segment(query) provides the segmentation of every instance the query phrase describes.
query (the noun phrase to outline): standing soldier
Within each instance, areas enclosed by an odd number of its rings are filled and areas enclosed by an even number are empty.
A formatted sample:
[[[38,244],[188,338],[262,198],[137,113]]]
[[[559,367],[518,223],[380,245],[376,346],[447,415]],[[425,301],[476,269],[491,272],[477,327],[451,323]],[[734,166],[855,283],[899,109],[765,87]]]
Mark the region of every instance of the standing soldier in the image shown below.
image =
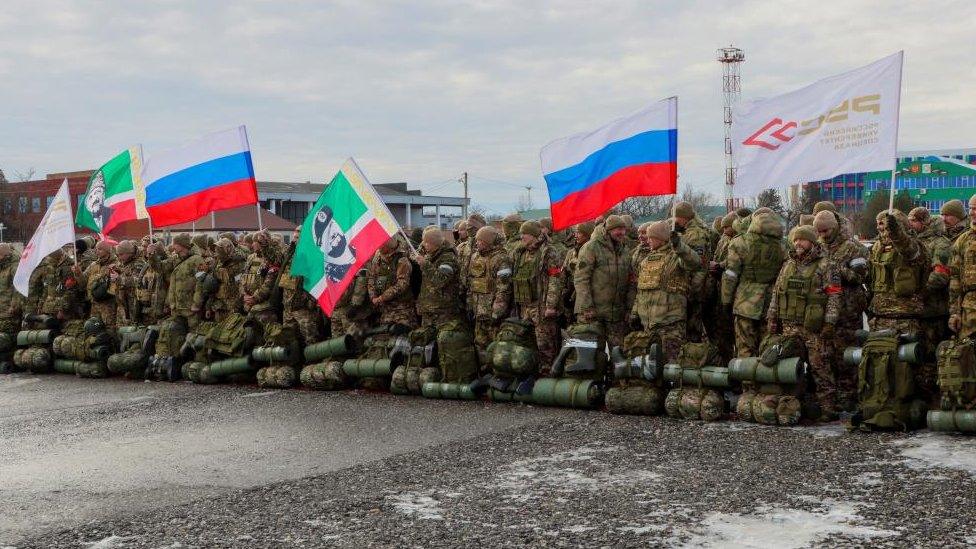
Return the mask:
[[[838,277],[841,287],[839,316],[835,328],[832,362],[835,372],[835,380],[837,388],[836,406],[843,411],[852,412],[856,409],[857,391],[857,366],[849,366],[843,359],[843,353],[846,348],[857,344],[856,331],[863,329],[863,315],[867,307],[868,299],[864,285],[868,279],[868,250],[856,240],[845,237],[835,214],[827,211],[818,213],[814,218],[813,224],[830,265],[831,272]]]
[[[114,268],[110,271],[111,291],[115,297],[117,306],[116,315],[116,326],[138,326],[144,321],[140,316],[141,311],[137,293],[140,277],[147,264],[139,257],[137,244],[132,240],[124,240],[115,247],[117,262]]]
[[[701,267],[700,258],[680,237],[677,232],[672,232],[669,221],[658,221],[651,224],[646,230],[648,252],[634,267],[637,283],[637,291],[630,319],[632,325],[641,325],[662,347],[664,358],[669,362],[676,361],[681,346],[686,338],[688,304],[691,278]]]
[[[390,325],[401,325],[407,332],[418,326],[415,297],[411,285],[412,266],[407,254],[406,247],[397,237],[393,237],[383,244],[378,251],[368,263],[367,286],[370,301],[374,307],[380,311],[379,323]]]
[[[595,229],[590,239],[579,251],[574,281],[576,300],[574,311],[578,321],[599,323],[607,336],[610,346],[621,346],[628,330],[627,324],[635,293],[631,278],[631,257],[625,253],[624,244],[626,229],[624,222],[619,216],[609,215],[603,225]]]
[[[520,230],[523,220],[520,214],[516,213],[512,213],[502,219],[502,226],[506,241],[505,248],[510,255],[520,243]]]
[[[83,305],[85,288],[80,282],[73,268],[72,261],[62,248],[54,251],[48,256],[39,268],[40,272],[36,281],[38,285],[39,293],[38,309],[41,314],[50,315],[62,321],[81,319],[83,315]],[[33,287],[29,293],[35,292]]]
[[[722,276],[721,301],[726,309],[730,308],[733,315],[737,357],[757,356],[765,327],[764,321],[771,297],[771,289],[778,275],[787,254],[786,246],[782,239],[783,228],[776,214],[763,213],[754,215],[746,233],[730,241],[726,266]]]
[[[441,229],[435,226],[428,226],[423,233],[420,253],[416,257],[416,261],[420,266],[422,281],[417,302],[417,308],[422,326],[438,327],[449,322],[462,320],[462,309],[460,299],[459,268],[455,249],[447,243]]]
[[[226,238],[222,238],[217,241],[211,267],[207,276],[208,284],[197,284],[197,293],[194,297],[194,312],[202,312],[206,319],[220,322],[226,319],[229,315],[242,312],[242,298],[240,285],[245,269],[245,260],[241,256],[233,242]],[[205,288],[204,285],[211,285],[216,287]]]
[[[364,323],[370,316],[372,309],[368,300],[367,281],[367,272],[366,268],[361,268],[347,287],[336,303],[330,318],[331,337],[336,337],[360,331],[365,327]]]
[[[475,251],[471,258],[467,273],[467,307],[474,320],[474,336],[476,347],[483,350],[494,340],[498,326],[504,318],[508,317],[511,303],[511,288],[512,262],[510,257],[503,248],[501,236],[494,227],[481,227],[475,235]]]
[[[560,301],[565,317],[571,320],[574,316],[575,293],[574,276],[577,267],[580,248],[589,240],[595,226],[591,221],[576,225],[573,230],[574,242],[573,247],[568,249],[563,262],[562,271],[557,282],[559,287]]]
[[[559,287],[557,281],[562,269],[562,259],[542,235],[541,227],[537,221],[525,221],[520,228],[521,241],[512,254],[514,302],[520,318],[533,323],[540,362],[540,376],[547,376],[561,344],[559,329],[557,322],[560,306]]]
[[[186,325],[190,328],[197,326],[198,318],[192,311],[195,288],[197,280],[196,276],[203,259],[192,252],[191,236],[183,232],[174,236],[172,245],[173,253],[167,257],[158,243],[151,244],[149,250],[148,261],[160,276],[164,277],[168,280],[167,289],[166,306],[171,317],[181,317],[186,320]]]
[[[151,246],[155,243],[148,237],[144,237],[142,254],[145,259],[143,268],[139,274],[138,285],[136,292],[136,296],[139,303],[139,317],[144,325],[154,325],[166,317],[166,301],[168,293],[168,277],[159,271],[159,264],[154,265],[149,259],[154,254],[151,250]]]
[[[627,213],[620,216],[624,223],[627,230],[627,235],[624,242],[627,254],[632,256],[638,244],[638,231],[635,225],[633,217]]]
[[[642,261],[653,249],[650,245],[647,235],[647,231],[654,222],[648,222],[643,224],[638,228],[637,235],[637,244],[631,255],[631,263],[634,269],[636,270]]]
[[[454,238],[454,244],[455,252],[463,243],[467,242],[469,237],[467,221],[463,219],[456,222],[453,234]]]
[[[815,230],[809,226],[798,226],[791,233],[793,247],[779,274],[773,289],[769,310],[767,314],[768,332],[772,334],[782,334],[796,338],[803,342],[816,388],[816,399],[820,408],[820,421],[832,421],[836,419],[836,382],[831,363],[834,329],[839,317],[841,289],[839,276],[831,273],[829,260],[824,255]]]
[[[708,290],[712,297],[706,316],[706,331],[711,341],[718,349],[724,365],[734,357],[734,338],[733,319],[722,304],[720,296],[721,290],[721,278],[727,264],[729,244],[736,235],[734,224],[738,217],[733,211],[722,218],[721,235],[715,247],[713,258],[709,263],[707,284]]]
[[[247,262],[241,283],[241,289],[244,307],[249,320],[256,320],[262,325],[277,322],[278,318],[276,303],[277,276],[281,269],[282,258],[268,231],[262,230],[253,235],[251,245],[252,253]]]
[[[971,215],[967,217],[964,204],[959,200],[954,199],[946,202],[941,206],[940,213],[944,221],[946,237],[953,243],[963,232],[969,229]]]
[[[99,318],[110,332],[114,334],[118,309],[116,297],[110,290],[111,280],[111,273],[115,271],[116,263],[112,244],[102,239],[94,247],[95,258],[84,271],[77,264],[73,269],[81,285],[85,288],[86,296],[90,303],[90,316]]]
[[[480,214],[471,214],[466,221],[467,239],[459,244],[457,250],[457,257],[460,270],[460,277],[462,297],[462,302],[466,302],[467,298],[467,276],[468,268],[473,256],[477,252],[475,238],[478,231],[487,224],[485,220]]]
[[[17,332],[20,328],[22,301],[20,294],[16,291],[13,285],[13,278],[19,262],[14,256],[11,245],[7,243],[0,243],[0,334],[6,334],[10,339],[10,349],[0,348],[0,367],[9,363],[13,349],[12,345]]]
[[[291,275],[291,269],[299,239],[302,225],[295,227],[286,256],[287,258],[281,272],[278,284],[282,291],[282,322],[283,326],[292,328],[294,332],[300,339],[300,345],[304,347],[322,340],[324,331],[321,310],[317,301],[305,290],[303,277]],[[218,255],[220,251],[220,242],[218,242]]]
[[[934,356],[936,346],[943,340],[948,338],[948,290],[952,245],[944,233],[944,225],[941,218],[931,216],[927,208],[917,207],[909,212],[908,220],[910,227],[925,247],[931,261],[931,269],[926,278],[923,290],[924,294],[922,298],[923,304],[921,323],[927,350]]]
[[[545,217],[538,220],[542,232],[542,236],[557,253],[560,258],[564,260],[568,249],[562,241],[554,236],[552,229],[553,226],[551,218]]]
[[[703,341],[704,333],[702,316],[706,286],[707,272],[703,267],[708,264],[712,257],[711,240],[708,229],[697,215],[692,205],[684,200],[676,204],[674,208],[674,222],[675,230],[679,232],[683,241],[696,253],[702,262],[701,268],[692,274],[687,320],[688,325],[687,334],[690,341],[698,342]]]
[[[959,235],[953,243],[952,250],[950,276],[950,296],[949,305],[950,309],[949,328],[960,338],[970,338],[976,331],[976,300],[971,296],[976,290],[976,229],[972,228]],[[976,220],[976,196],[972,196],[968,202],[970,217]]]

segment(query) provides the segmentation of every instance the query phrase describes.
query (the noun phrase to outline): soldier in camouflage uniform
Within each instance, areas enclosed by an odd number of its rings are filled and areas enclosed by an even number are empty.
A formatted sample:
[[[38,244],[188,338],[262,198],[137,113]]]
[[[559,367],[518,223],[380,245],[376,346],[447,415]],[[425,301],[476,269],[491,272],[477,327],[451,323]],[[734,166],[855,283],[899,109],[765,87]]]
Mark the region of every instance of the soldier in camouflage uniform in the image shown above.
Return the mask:
[[[576,300],[574,311],[578,321],[596,323],[601,325],[611,346],[621,346],[628,331],[628,320],[636,290],[632,280],[631,257],[626,255],[623,242],[626,237],[626,228],[619,216],[609,215],[602,226],[597,226],[588,242],[581,247],[574,277]]]
[[[73,269],[80,285],[85,288],[85,295],[90,304],[90,316],[100,319],[112,334],[115,330],[118,307],[115,295],[110,292],[111,274],[116,269],[116,261],[112,244],[103,240],[94,245],[95,258],[84,271],[77,264]]]
[[[371,305],[368,299],[367,280],[367,270],[363,268],[358,271],[337,302],[330,318],[331,336],[336,337],[363,331],[367,325],[372,311]]]
[[[244,273],[241,280],[241,290],[244,307],[249,320],[255,320],[262,324],[277,322],[277,280],[283,260],[276,244],[267,230],[257,232],[253,235],[251,245],[252,253],[248,258]]]
[[[952,245],[950,241],[945,235],[942,217],[932,217],[926,207],[916,207],[909,212],[908,222],[911,229],[926,248],[931,262],[931,268],[924,286],[923,305],[921,324],[928,350],[933,358],[937,344],[948,338],[948,290]]]
[[[463,242],[467,241],[468,237],[467,220],[462,219],[455,222],[454,228],[452,233],[453,235],[455,252]]]
[[[680,348],[686,338],[688,304],[691,279],[701,268],[700,258],[681,238],[677,232],[672,232],[669,221],[660,221],[652,223],[646,230],[649,251],[634,267],[637,289],[630,320],[632,326],[640,326],[662,345],[663,355],[668,362],[676,362]]]
[[[721,288],[721,277],[726,267],[729,246],[731,241],[736,235],[734,228],[734,222],[739,219],[733,211],[722,218],[721,229],[722,233],[715,247],[713,258],[709,263],[709,275],[706,283],[713,298],[710,302],[709,312],[705,316],[706,331],[711,341],[718,349],[724,365],[734,357],[734,338],[733,319],[721,302],[720,296]]]
[[[139,257],[138,248],[134,240],[124,240],[116,246],[117,263],[110,273],[110,292],[116,297],[116,326],[138,326],[143,322],[137,291],[141,274],[146,267],[146,263]]]
[[[623,214],[619,216],[624,222],[627,232],[624,242],[624,246],[627,254],[633,257],[633,253],[639,243],[638,238],[638,231],[632,216],[628,214]]]
[[[543,236],[538,221],[525,221],[520,228],[521,241],[512,254],[512,264],[513,274],[512,285],[515,306],[520,319],[533,323],[540,362],[540,375],[547,376],[561,345],[559,327],[557,323],[560,307],[560,297],[558,281],[562,267],[562,259]]]
[[[734,320],[736,351],[738,357],[757,356],[766,325],[764,321],[771,296],[771,289],[787,256],[787,250],[782,238],[782,226],[779,219],[775,214],[760,213],[753,216],[747,232],[730,241],[726,266],[722,276],[721,301],[726,310],[731,307]]]
[[[948,326],[959,338],[970,338],[976,331],[976,284],[976,226],[972,226],[956,238],[952,246],[950,269],[949,302],[950,316]],[[968,201],[970,219],[976,219],[976,195]]]
[[[417,300],[417,309],[423,327],[432,326],[437,327],[449,322],[464,320],[460,299],[460,271],[455,250],[446,240],[440,228],[435,226],[428,226],[423,233],[421,249],[415,260],[420,267],[422,279],[420,290]]]
[[[819,241],[830,264],[830,271],[838,276],[841,287],[840,309],[834,337],[832,363],[834,368],[837,391],[836,404],[840,410],[851,412],[856,408],[858,367],[845,364],[842,354],[846,348],[857,344],[856,331],[863,329],[863,315],[868,305],[868,295],[864,287],[868,277],[868,250],[856,240],[845,237],[836,216],[833,212],[827,211],[816,214],[813,219],[813,225],[818,234]]]
[[[969,229],[970,221],[972,215],[967,216],[964,204],[959,200],[954,199],[944,203],[940,209],[940,213],[944,223],[946,237],[953,243],[963,233]]]
[[[510,256],[503,249],[501,236],[494,227],[483,227],[476,233],[476,250],[467,269],[467,306],[469,313],[474,319],[474,337],[476,346],[483,350],[494,340],[499,325],[503,319],[508,317],[511,305],[512,293],[511,289],[512,263]]]
[[[208,259],[212,257],[211,245],[212,241],[208,235],[204,233],[200,233],[193,236],[191,240],[193,248],[193,253],[205,259]]]
[[[680,233],[682,240],[699,256],[703,267],[712,259],[711,238],[708,229],[697,215],[690,203],[682,201],[676,204],[674,208],[674,222],[675,230]],[[702,315],[705,304],[707,271],[703,268],[694,272],[690,281],[690,290],[687,320],[687,334],[690,341],[699,342],[704,340],[704,329]]]
[[[842,293],[839,275],[831,272],[829,260],[825,257],[815,229],[809,226],[798,226],[791,233],[793,247],[776,280],[767,314],[768,332],[772,334],[782,334],[796,338],[803,342],[816,388],[815,397],[821,409],[820,421],[830,421],[836,420],[836,380],[832,366],[834,329],[839,318],[840,300]]]
[[[462,303],[467,301],[467,274],[469,266],[473,256],[476,252],[475,236],[480,229],[486,225],[485,219],[479,214],[471,214],[466,222],[467,232],[467,239],[459,244],[457,248],[457,257],[460,270],[461,268],[460,276],[461,288],[460,287]]]
[[[94,236],[86,235],[76,240],[73,251],[76,255],[77,259],[77,263],[83,272],[96,260],[97,256],[95,248],[98,242]]]
[[[20,326],[23,299],[13,286],[13,278],[18,265],[18,261],[13,252],[11,245],[7,243],[0,243],[0,333],[10,334],[13,339]],[[0,362],[9,361],[12,350],[7,353],[0,351]]]
[[[367,265],[367,288],[371,303],[380,313],[379,323],[384,324],[394,324],[406,327],[408,331],[418,327],[415,296],[411,287],[411,278],[412,268],[405,245],[395,236],[383,244]]]
[[[200,264],[206,270],[205,281],[197,285],[192,309],[195,314],[202,314],[205,319],[220,322],[232,314],[242,312],[243,301],[240,286],[246,266],[245,261],[240,255],[235,245],[228,238],[222,238],[216,243],[214,256]]]
[[[148,249],[148,261],[155,271],[168,280],[167,287],[166,308],[163,312],[172,317],[181,317],[185,319],[188,327],[193,328],[198,324],[198,317],[192,310],[199,268],[204,259],[192,252],[191,236],[183,232],[174,236],[172,245],[173,253],[167,256],[159,244],[151,244]]]
[[[648,222],[643,224],[638,228],[636,237],[637,245],[633,250],[631,256],[631,263],[634,268],[637,269],[641,262],[652,250],[652,249],[647,238],[647,229],[654,223]]]
[[[847,218],[841,215],[832,201],[822,201],[815,204],[812,213],[815,216],[823,211],[828,211],[832,213],[839,224],[839,229],[842,236],[846,239],[851,239],[856,240],[856,232],[852,222]]]
[[[564,256],[562,271],[558,283],[563,317],[571,320],[574,316],[575,290],[574,281],[574,276],[578,262],[578,256],[580,248],[589,240],[595,225],[590,221],[576,225],[573,230],[574,240],[573,248],[568,248]]]
[[[556,238],[552,230],[553,227],[551,218],[545,217],[539,220],[543,238],[545,238],[551,247],[556,251],[560,258],[564,260],[568,250],[568,248],[561,239]]]
[[[503,218],[502,225],[506,241],[505,248],[508,253],[512,254],[521,241],[520,236],[520,227],[524,221],[520,214],[514,213]]]
[[[139,305],[139,317],[144,325],[155,325],[166,316],[166,301],[168,293],[168,277],[161,273],[149,260],[151,255],[150,246],[155,243],[146,236],[142,242],[142,253],[144,264],[138,278],[138,285],[136,289],[136,295]]]
[[[290,245],[286,254],[286,260],[280,274],[278,284],[282,292],[282,323],[284,327],[290,328],[299,336],[302,347],[321,341],[324,335],[324,329],[322,311],[317,301],[305,290],[303,277],[291,275],[291,269],[301,231],[301,224],[294,229]],[[222,242],[218,242],[218,254]]]
[[[62,321],[81,319],[84,313],[83,306],[85,288],[79,281],[77,276],[73,269],[72,261],[63,249],[58,249],[49,255],[37,270],[36,288],[32,287],[30,293],[38,292],[38,313],[50,315]]]

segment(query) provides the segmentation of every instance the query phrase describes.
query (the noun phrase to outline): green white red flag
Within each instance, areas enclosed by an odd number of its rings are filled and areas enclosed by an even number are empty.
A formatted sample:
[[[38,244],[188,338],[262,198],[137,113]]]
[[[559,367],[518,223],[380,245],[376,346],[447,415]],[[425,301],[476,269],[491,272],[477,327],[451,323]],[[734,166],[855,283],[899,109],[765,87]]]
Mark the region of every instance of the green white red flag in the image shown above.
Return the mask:
[[[104,236],[108,234],[122,222],[138,219],[148,219],[148,213],[145,206],[145,189],[142,183],[141,174],[143,166],[141,146],[134,146],[120,153],[98,169],[90,178],[86,192],[76,214],[75,224],[80,227],[85,227]]]
[[[330,316],[338,301],[357,273],[382,245],[400,230],[400,226],[354,160],[349,158],[323,191],[303,223],[291,269],[291,275],[303,277],[305,290],[315,297],[325,313]]]

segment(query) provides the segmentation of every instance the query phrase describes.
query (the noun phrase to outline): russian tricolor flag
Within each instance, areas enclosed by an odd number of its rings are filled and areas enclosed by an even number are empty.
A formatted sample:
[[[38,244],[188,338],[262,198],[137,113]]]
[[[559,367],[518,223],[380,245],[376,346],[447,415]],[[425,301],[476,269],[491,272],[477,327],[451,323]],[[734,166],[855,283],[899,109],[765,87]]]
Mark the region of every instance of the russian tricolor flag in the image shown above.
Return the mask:
[[[675,194],[677,184],[677,97],[670,97],[591,132],[578,134],[554,141],[544,147],[540,153],[544,178],[547,184],[551,205],[553,229],[558,231],[576,224],[594,219],[628,197],[639,196]]]
[[[194,221],[211,212],[257,203],[258,199],[253,166],[245,126],[239,127],[205,136],[182,147],[158,153],[147,160],[143,170],[143,179],[146,184],[146,207],[154,228]]]

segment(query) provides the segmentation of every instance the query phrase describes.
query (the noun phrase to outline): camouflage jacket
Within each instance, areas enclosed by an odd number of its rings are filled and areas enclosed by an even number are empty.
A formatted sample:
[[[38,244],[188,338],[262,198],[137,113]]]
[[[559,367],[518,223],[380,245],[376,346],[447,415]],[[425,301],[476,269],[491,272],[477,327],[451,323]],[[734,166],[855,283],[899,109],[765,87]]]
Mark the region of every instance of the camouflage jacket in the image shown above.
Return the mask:
[[[511,306],[512,294],[511,286],[512,268],[512,262],[510,257],[499,244],[485,251],[475,251],[468,266],[465,285],[467,289],[467,300],[468,311],[476,318],[482,320],[491,319],[499,321],[507,317]]]
[[[840,310],[842,291],[839,275],[831,271],[831,264],[825,256],[821,245],[817,242],[811,250],[802,257],[798,257],[794,251],[790,251],[788,260],[784,263],[774,285],[766,319],[781,321],[784,326],[800,328],[818,334],[825,324],[836,325],[840,317]]]
[[[562,259],[546,240],[541,240],[539,245],[530,249],[520,243],[512,254],[512,274],[511,285],[514,304],[522,311],[534,308],[542,315],[548,309],[561,310],[559,281],[562,269]]]
[[[677,250],[668,241],[656,250],[649,250],[640,262],[634,265],[634,276],[636,280],[636,296],[631,314],[639,317],[644,328],[650,329],[678,322],[684,322],[686,318],[692,276],[700,270],[700,256],[683,241],[679,241]]]
[[[458,245],[456,249],[457,255],[457,260],[460,270],[460,283],[462,292],[467,292],[467,272],[472,258],[476,251],[476,244],[474,236],[471,236]]]
[[[948,291],[952,244],[949,239],[945,236],[944,225],[940,217],[933,217],[928,227],[917,236],[925,247],[930,258],[931,266],[924,288],[922,318],[928,318],[942,317],[948,315]]]
[[[574,275],[576,271],[579,259],[579,252],[582,246],[576,246],[567,250],[564,257],[562,271],[557,282],[558,290],[563,313],[569,316],[573,311],[573,306],[575,299]]]
[[[85,289],[76,276],[72,273],[72,260],[65,254],[60,261],[56,261],[50,256],[42,263],[37,281],[41,289],[40,308],[40,313],[56,316],[61,313],[64,320],[78,319],[82,317],[83,313],[84,293]]]
[[[904,226],[892,237],[881,237],[872,247],[870,255],[871,267],[869,274],[868,285],[872,293],[869,309],[870,313],[875,316],[891,318],[916,318],[921,316],[923,305],[922,300],[924,289],[931,267],[928,253],[920,240],[910,235]]]
[[[690,220],[683,229],[678,228],[682,241],[690,247],[698,256],[702,266],[707,265],[713,255],[713,249],[711,243],[711,230],[703,224],[700,218],[696,216]],[[707,270],[700,268],[691,273],[690,285],[692,294],[689,298],[693,301],[700,301],[707,277]]]
[[[116,263],[115,269],[117,276],[110,286],[110,293],[116,296],[118,311],[117,319],[120,325],[137,325],[143,322],[140,314],[141,308],[138,299],[138,290],[141,274],[145,268],[145,261],[134,254],[125,264],[121,260]]]
[[[824,254],[830,264],[831,271],[839,277],[842,291],[838,325],[856,329],[861,329],[863,322],[863,314],[867,308],[868,302],[868,295],[864,287],[868,278],[869,252],[863,245],[856,241],[848,238],[838,229],[828,240],[821,239],[820,243],[824,248]]]
[[[259,252],[254,252],[248,257],[241,280],[240,289],[242,296],[249,296],[254,299],[251,306],[244,305],[245,312],[254,313],[276,309],[276,304],[278,275],[281,270],[282,258],[275,247],[270,243]]]
[[[158,269],[158,263],[155,267],[150,259],[144,262],[138,277],[138,285],[136,291],[136,296],[139,303],[141,323],[154,324],[163,318],[168,292],[168,276],[164,276]]]
[[[89,264],[78,278],[79,284],[85,288],[85,295],[89,302],[114,305],[115,295],[109,291],[110,283],[110,273],[115,269],[117,262],[113,254],[103,259],[96,259]],[[98,286],[102,286],[104,293],[100,299],[96,299],[95,293]]]
[[[158,274],[166,278],[167,282],[167,291],[166,304],[172,314],[188,317],[192,314],[191,310],[193,303],[200,263],[204,260],[198,255],[189,253],[185,256],[180,256],[176,253],[165,256],[161,251],[149,256],[149,263]]]
[[[207,318],[215,318],[216,313],[237,313],[243,310],[241,286],[245,269],[245,261],[236,253],[222,261],[216,259],[212,256],[201,261],[200,268],[204,269],[205,278],[196,286],[193,301],[195,307],[206,314]]]
[[[367,281],[367,269],[361,268],[356,274],[336,303],[331,316],[343,320],[352,321],[356,321],[367,318],[370,314],[372,310],[372,306],[368,298]]]
[[[282,293],[282,308],[285,313],[301,310],[316,311],[320,309],[319,305],[316,299],[304,289],[304,278],[300,276],[295,276],[291,274],[292,263],[295,255],[296,243],[293,242],[289,247],[286,260],[279,276],[278,285]]]
[[[402,243],[398,243],[398,248],[391,255],[386,255],[379,250],[367,264],[367,287],[370,300],[379,298],[379,303],[375,306],[380,312],[380,322],[384,324],[402,324],[408,326],[416,326],[416,300],[412,292],[410,279],[412,272],[412,266]]]
[[[754,223],[749,232],[730,241],[725,269],[722,275],[721,301],[724,306],[732,305],[732,311],[735,315],[752,320],[760,320],[765,316],[771,296],[771,289],[787,255],[786,245],[780,237],[753,231]]]
[[[576,296],[576,301],[574,311],[578,317],[588,312],[594,313],[595,319],[612,323],[626,320],[632,306],[636,290],[635,286],[632,282],[631,257],[625,254],[622,247],[614,243],[601,224],[595,229],[589,241],[584,244],[579,251],[577,267],[573,279]]]
[[[961,234],[952,245],[952,252],[950,265],[949,310],[950,314],[959,316],[962,321],[962,326],[958,336],[964,338],[976,333],[976,227],[969,230]]]
[[[965,217],[953,226],[951,227],[945,227],[945,236],[953,243],[964,233],[970,228],[970,221],[969,217]]]
[[[22,306],[22,301],[20,295],[13,286],[13,278],[19,263],[12,253],[10,256],[0,261],[0,319],[19,319]]]
[[[428,254],[423,252],[426,260],[420,266],[422,280],[419,294],[417,298],[417,311],[426,324],[432,322],[438,324],[454,320],[460,320],[462,313],[460,298],[460,268],[458,264],[456,252],[446,241],[439,248]]]

